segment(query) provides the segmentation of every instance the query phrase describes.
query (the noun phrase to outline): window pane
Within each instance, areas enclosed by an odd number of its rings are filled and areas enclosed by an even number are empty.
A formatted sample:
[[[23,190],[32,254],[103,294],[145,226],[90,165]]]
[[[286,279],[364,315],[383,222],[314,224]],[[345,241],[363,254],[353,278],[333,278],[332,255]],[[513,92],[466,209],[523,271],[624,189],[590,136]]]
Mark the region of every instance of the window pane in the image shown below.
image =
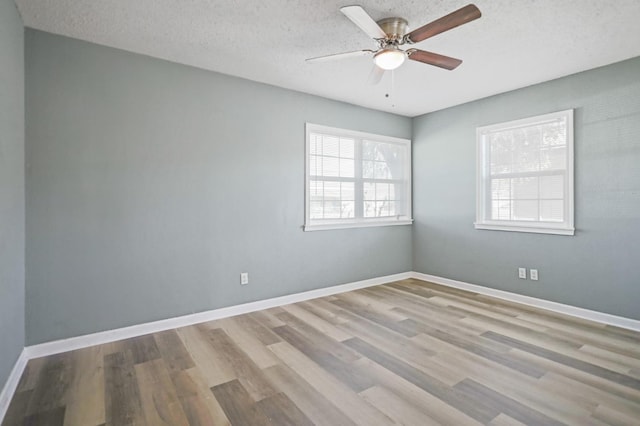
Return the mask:
[[[525,178],[518,178],[512,179],[513,193],[513,198],[516,199],[530,199],[528,200],[538,199],[538,177],[529,177]]]
[[[491,190],[491,194],[492,199],[511,199],[511,179],[492,179],[491,184],[492,186]]]
[[[340,182],[336,182],[326,181],[328,182],[324,182],[324,199],[326,200],[335,199],[339,199],[340,197]]]
[[[389,202],[387,201],[376,201],[376,217],[380,217],[389,216]]]
[[[363,161],[363,169],[362,174],[363,172],[363,178],[374,178],[374,162],[370,161]]]
[[[355,163],[353,159],[341,159],[339,160],[340,164],[340,176],[343,177],[354,177],[355,173],[354,167],[354,163]]]
[[[319,161],[319,157],[312,155],[309,159],[309,172],[311,176],[316,176],[321,175],[321,170],[322,169],[318,170]],[[321,162],[320,165],[321,167]]]
[[[310,192],[311,200],[320,199],[323,197],[323,182],[321,181],[310,181],[310,189],[309,187]]]
[[[552,145],[556,146],[561,145],[566,145],[566,136],[567,124],[565,118],[545,125],[543,131],[543,146]]]
[[[540,220],[544,221],[557,222],[564,222],[564,202],[561,200],[542,200],[540,203]]]
[[[492,200],[492,220],[511,220],[511,201],[496,200]]]
[[[322,176],[339,176],[339,159],[332,157],[322,157]]]
[[[330,156],[339,157],[339,138],[325,135],[323,139],[323,156]]]
[[[376,200],[387,200],[391,197],[389,197],[390,186],[389,184],[381,183],[376,183]]]
[[[540,177],[540,199],[564,199],[564,175],[557,175],[555,176],[544,176]]]
[[[340,157],[343,158],[349,158],[353,159],[354,158],[355,146],[355,142],[353,139],[349,139],[341,138],[340,141]]]
[[[529,221],[538,220],[538,200],[514,200],[513,205],[512,220],[525,220]]]
[[[391,176],[388,164],[384,162],[376,161],[374,164],[374,178],[379,179],[387,179],[391,178]]]
[[[341,218],[353,218],[355,209],[354,207],[356,202],[352,201],[343,201],[342,203],[341,214]]]
[[[341,214],[341,202],[339,201],[325,201],[324,204],[324,218],[340,218]]]
[[[364,217],[375,217],[375,201],[365,201],[364,204]]]
[[[566,169],[566,146],[555,146],[547,149],[542,150],[540,154],[541,170],[551,170]]]
[[[375,184],[373,183],[364,183],[363,186],[363,199],[366,200],[375,200]]]
[[[341,188],[341,198],[343,201],[348,200],[355,200],[354,187],[354,183],[350,182],[343,182],[340,184]]]
[[[310,204],[310,218],[315,219],[322,219],[323,217],[323,202],[321,201],[311,201]]]
[[[397,201],[391,201],[389,204],[389,216],[394,216],[398,214],[397,205]]]
[[[364,140],[362,144],[362,158],[365,160],[372,160],[376,159],[376,143],[371,141]]]

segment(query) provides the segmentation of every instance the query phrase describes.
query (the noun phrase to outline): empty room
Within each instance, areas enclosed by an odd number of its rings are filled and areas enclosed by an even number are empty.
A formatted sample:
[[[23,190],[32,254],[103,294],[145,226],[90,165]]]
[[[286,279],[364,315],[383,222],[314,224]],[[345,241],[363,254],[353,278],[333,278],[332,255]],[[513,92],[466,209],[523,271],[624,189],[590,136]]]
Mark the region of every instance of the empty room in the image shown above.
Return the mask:
[[[115,0],[0,0],[0,422],[1,426],[248,425],[640,425],[640,272],[640,149],[640,2],[636,0],[536,0],[341,1]]]

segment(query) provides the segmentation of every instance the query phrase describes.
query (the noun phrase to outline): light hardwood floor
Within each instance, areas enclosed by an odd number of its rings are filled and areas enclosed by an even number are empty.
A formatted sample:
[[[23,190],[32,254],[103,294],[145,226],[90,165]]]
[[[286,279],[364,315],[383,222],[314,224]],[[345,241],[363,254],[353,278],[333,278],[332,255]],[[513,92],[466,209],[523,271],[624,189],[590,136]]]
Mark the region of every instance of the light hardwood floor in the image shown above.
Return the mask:
[[[383,425],[392,424],[419,425],[439,424],[544,425],[640,425],[640,334],[420,281],[411,279],[389,284],[42,358],[30,360],[2,425],[248,425]]]

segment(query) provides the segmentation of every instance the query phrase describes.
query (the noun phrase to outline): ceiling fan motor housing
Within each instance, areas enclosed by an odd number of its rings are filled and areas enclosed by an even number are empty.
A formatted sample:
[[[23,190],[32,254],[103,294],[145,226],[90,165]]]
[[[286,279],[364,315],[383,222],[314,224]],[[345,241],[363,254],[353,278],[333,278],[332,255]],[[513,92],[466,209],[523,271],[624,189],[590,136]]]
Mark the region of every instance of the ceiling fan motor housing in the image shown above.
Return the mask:
[[[402,40],[408,29],[408,23],[405,19],[396,17],[387,18],[377,21],[377,23],[380,27],[387,35],[387,40],[397,42],[402,41]]]

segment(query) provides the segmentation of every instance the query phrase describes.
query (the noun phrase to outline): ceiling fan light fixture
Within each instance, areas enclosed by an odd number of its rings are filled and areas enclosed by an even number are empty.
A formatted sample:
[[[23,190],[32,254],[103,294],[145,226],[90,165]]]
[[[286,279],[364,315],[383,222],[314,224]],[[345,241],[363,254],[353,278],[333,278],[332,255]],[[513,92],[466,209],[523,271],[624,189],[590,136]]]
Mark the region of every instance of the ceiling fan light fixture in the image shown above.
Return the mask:
[[[396,47],[387,47],[374,55],[374,63],[379,67],[385,70],[393,70],[397,68],[403,64],[407,57],[406,53]]]

